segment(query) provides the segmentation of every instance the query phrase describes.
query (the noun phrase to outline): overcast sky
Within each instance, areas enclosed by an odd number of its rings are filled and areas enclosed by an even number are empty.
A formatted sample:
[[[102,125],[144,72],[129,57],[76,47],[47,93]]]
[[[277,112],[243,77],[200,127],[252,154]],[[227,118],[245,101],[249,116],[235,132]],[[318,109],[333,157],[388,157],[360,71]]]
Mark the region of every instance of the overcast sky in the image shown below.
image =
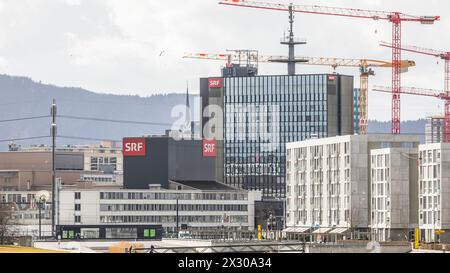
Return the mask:
[[[188,80],[194,94],[198,89],[199,77],[218,75],[222,63],[181,59],[184,52],[222,52],[228,49],[257,49],[262,54],[287,55],[287,49],[278,43],[288,25],[287,13],[222,6],[217,4],[218,0],[7,0],[0,0],[0,73],[30,77],[35,80],[58,85],[81,87],[97,92],[120,94],[136,94],[144,96],[160,93],[182,92]],[[296,14],[296,35],[308,39],[308,45],[297,47],[297,55],[354,58],[370,58],[388,60],[392,57],[389,50],[378,46],[379,41],[391,41],[391,24],[387,22],[301,14]],[[323,0],[317,1],[311,0],[297,1],[293,3],[395,11],[416,15],[441,15],[443,20],[432,26],[413,23],[403,23],[403,43],[450,51],[450,1],[444,0]],[[414,59],[419,65],[403,76],[403,85],[437,89],[444,89],[444,66],[442,61],[430,57],[404,53],[404,59]],[[403,119],[415,119],[443,111],[443,102],[432,98],[403,97]],[[372,93],[370,97],[370,118],[382,120],[390,120],[390,96],[386,94]],[[391,73],[389,69],[379,69],[370,84],[390,86]],[[286,74],[286,66],[280,64],[260,65],[260,74]],[[332,68],[297,66],[298,73],[319,73],[332,72]],[[355,86],[359,86],[358,69],[338,69],[340,73],[355,75]],[[269,2],[289,3],[283,0],[273,0]]]

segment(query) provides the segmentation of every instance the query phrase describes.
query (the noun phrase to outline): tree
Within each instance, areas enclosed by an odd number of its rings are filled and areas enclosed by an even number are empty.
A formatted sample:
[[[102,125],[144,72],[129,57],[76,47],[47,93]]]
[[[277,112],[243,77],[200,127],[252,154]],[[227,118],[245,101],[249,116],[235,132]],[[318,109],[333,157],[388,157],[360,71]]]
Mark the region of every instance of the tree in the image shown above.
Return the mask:
[[[12,214],[13,212],[11,207],[9,204],[1,203],[0,204],[0,245],[2,245],[9,244],[11,240],[14,236],[14,231],[12,223],[13,217],[12,219]]]

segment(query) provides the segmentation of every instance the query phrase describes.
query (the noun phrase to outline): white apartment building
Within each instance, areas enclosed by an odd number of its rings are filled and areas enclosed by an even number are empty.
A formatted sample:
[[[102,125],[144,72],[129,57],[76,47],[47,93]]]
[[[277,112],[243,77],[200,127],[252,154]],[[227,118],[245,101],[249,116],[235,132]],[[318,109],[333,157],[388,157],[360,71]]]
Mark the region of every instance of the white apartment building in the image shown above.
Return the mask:
[[[450,243],[450,144],[436,143],[438,144],[428,144],[419,146],[419,222],[419,226],[421,230],[421,237],[423,242],[428,243],[435,242]],[[441,231],[446,232],[442,234],[436,234]]]
[[[370,154],[372,149],[389,148],[413,148],[419,145],[419,138],[415,136],[397,135],[367,135],[361,136],[353,135],[319,139],[314,139],[287,144],[287,227],[298,231],[320,235],[336,235],[350,233],[351,236],[369,236],[370,184]]]
[[[410,232],[413,231],[418,222],[418,148],[389,148],[385,149],[371,150],[371,179],[370,196],[371,200],[370,211],[370,225],[372,238],[380,242],[391,241],[404,241],[410,239]]]
[[[80,190],[73,189],[60,191],[60,203],[58,211],[59,226],[71,226],[75,225],[86,226],[111,225],[162,225],[166,231],[171,232],[176,231],[177,215],[178,206],[178,226],[187,225],[190,231],[213,230],[224,227],[230,230],[254,230],[255,202],[261,200],[261,192],[234,190],[222,190],[210,191],[190,189],[176,190]]]

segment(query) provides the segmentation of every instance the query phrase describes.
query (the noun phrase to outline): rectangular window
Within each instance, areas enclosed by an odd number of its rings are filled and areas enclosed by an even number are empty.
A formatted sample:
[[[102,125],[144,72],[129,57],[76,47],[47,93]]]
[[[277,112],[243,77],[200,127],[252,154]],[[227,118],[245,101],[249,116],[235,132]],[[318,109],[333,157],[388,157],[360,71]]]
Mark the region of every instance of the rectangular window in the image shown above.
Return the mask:
[[[133,239],[137,238],[137,228],[106,228],[106,239]]]
[[[144,238],[156,238],[156,230],[154,229],[145,229],[144,232]]]
[[[78,223],[76,224],[81,223],[81,216],[75,216],[75,223]]]
[[[81,192],[76,192],[75,195],[75,200],[80,200],[81,198]]]
[[[81,211],[81,204],[75,204],[75,211]]]

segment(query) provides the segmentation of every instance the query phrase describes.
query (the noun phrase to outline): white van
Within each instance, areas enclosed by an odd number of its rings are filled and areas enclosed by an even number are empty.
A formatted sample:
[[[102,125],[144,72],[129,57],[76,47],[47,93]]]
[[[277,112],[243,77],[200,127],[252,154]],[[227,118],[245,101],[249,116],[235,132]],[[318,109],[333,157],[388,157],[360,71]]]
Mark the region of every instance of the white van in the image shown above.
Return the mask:
[[[179,239],[193,239],[193,238],[190,232],[188,231],[179,231],[178,236]]]

